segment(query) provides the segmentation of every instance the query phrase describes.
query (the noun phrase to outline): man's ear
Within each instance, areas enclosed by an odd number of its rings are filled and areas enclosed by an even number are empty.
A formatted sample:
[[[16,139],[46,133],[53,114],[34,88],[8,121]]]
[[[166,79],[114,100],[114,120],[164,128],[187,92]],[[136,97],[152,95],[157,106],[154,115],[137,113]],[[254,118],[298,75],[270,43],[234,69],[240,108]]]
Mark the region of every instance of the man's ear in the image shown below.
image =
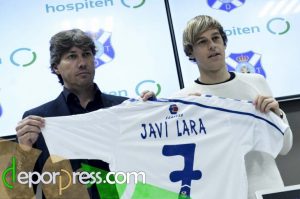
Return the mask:
[[[60,74],[59,70],[58,69],[58,65],[54,65],[54,67],[53,68],[56,74]]]
[[[192,52],[189,56],[189,60],[192,61],[196,61],[195,57],[192,55]]]

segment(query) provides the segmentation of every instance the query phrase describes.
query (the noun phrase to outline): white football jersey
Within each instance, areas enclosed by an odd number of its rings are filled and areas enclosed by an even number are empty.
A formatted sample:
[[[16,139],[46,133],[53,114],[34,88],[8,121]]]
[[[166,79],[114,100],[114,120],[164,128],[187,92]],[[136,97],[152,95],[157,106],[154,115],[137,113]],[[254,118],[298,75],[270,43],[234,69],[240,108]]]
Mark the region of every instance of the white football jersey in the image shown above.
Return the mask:
[[[268,153],[275,158],[281,149],[283,141],[283,135],[288,126],[282,122],[280,118],[273,113],[264,114],[257,111],[251,102],[228,99],[211,96],[193,97],[170,99],[158,99],[154,101],[128,100],[121,104],[113,107],[79,115],[46,118],[46,126],[42,132],[51,155],[58,155],[67,159],[99,159],[110,163],[110,170],[118,172],[144,172],[146,176],[146,184],[129,184],[121,198],[157,198],[157,194],[161,193],[159,198],[174,198],[178,199],[180,194],[194,199],[247,199],[247,183],[244,160],[244,156],[250,151],[256,150]]]

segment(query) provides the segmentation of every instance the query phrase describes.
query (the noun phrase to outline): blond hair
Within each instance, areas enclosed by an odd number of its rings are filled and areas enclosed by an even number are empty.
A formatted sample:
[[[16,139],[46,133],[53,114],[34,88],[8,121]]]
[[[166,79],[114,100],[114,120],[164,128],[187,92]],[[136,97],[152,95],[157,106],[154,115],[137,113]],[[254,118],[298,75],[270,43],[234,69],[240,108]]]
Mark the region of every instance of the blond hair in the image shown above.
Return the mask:
[[[196,43],[197,37],[204,32],[208,30],[214,29],[218,29],[219,33],[220,33],[223,40],[225,46],[227,45],[227,41],[228,41],[226,34],[223,29],[222,25],[215,19],[209,16],[205,15],[199,15],[188,21],[186,28],[184,29],[183,36],[183,45],[184,51],[187,56],[191,55],[193,49],[193,45]]]

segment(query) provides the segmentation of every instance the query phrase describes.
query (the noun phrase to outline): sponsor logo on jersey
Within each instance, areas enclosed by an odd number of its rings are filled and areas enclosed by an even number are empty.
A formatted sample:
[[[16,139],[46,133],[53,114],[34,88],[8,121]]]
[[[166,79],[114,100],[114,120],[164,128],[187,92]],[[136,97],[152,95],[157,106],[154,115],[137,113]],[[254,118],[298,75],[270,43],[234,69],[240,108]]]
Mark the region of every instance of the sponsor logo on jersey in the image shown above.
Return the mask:
[[[169,110],[171,114],[177,114],[178,110],[178,106],[176,104],[172,104],[171,106],[170,104]]]
[[[179,107],[175,104],[173,104],[169,106],[169,111],[171,115],[167,115],[165,118],[166,120],[175,119],[181,118],[183,117],[183,113],[180,113],[179,111]]]
[[[111,43],[111,37],[112,33],[110,32],[108,32],[102,29],[101,29],[97,32],[87,32],[87,34],[93,38],[97,51],[96,55],[95,56],[95,66],[96,68],[102,65],[110,62],[114,59],[115,55],[115,53],[113,47]]]
[[[262,75],[266,78],[266,74],[262,66],[261,61],[261,55],[252,51],[247,51],[249,52],[239,53],[232,53],[227,57],[226,58],[226,64],[229,72],[230,71],[234,71],[244,73],[257,73]]]
[[[207,0],[208,5],[212,8],[214,9],[221,10],[229,12],[236,8],[240,7],[241,6],[245,3],[246,0]]]

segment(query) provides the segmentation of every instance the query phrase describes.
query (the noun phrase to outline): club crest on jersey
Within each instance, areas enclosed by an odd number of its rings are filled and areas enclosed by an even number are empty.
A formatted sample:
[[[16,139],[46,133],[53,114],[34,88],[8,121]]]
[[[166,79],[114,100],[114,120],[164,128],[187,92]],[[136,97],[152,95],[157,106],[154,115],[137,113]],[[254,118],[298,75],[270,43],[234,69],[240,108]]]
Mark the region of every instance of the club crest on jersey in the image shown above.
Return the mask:
[[[88,32],[86,33],[93,38],[97,51],[95,57],[95,68],[96,68],[102,65],[110,62],[114,59],[115,55],[115,53],[112,45],[111,44],[111,37],[112,33],[110,32],[108,32],[102,29],[98,30],[100,31],[94,33]]]
[[[170,105],[169,109],[170,113],[174,115],[175,114],[177,114],[178,110],[178,106],[175,104],[171,104],[173,105]]]
[[[245,3],[246,0],[207,0],[208,5],[212,8],[214,9],[227,11],[228,12],[232,11],[232,10],[241,6]]]
[[[249,52],[239,53],[232,53],[227,57],[226,58],[226,63],[228,71],[234,71],[244,73],[257,73],[262,75],[266,78],[266,74],[262,66],[261,61],[261,54],[256,53],[252,51],[247,51]]]

